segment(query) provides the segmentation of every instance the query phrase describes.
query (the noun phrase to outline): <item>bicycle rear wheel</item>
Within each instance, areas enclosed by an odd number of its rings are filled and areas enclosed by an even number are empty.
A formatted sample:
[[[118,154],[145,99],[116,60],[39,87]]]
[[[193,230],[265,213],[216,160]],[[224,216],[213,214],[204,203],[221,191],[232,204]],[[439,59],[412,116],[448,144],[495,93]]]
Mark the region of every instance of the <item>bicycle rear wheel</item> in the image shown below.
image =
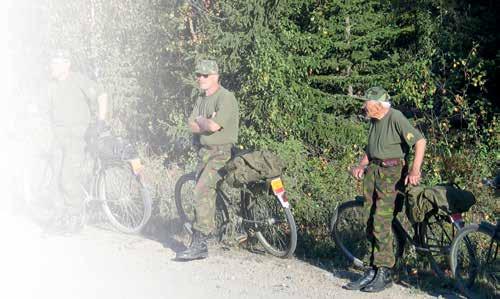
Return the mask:
[[[362,197],[357,198],[357,199],[340,204],[334,212],[331,219],[330,228],[333,238],[338,249],[342,252],[349,262],[354,264],[355,267],[362,269],[368,268],[370,264],[371,246],[372,246],[367,237],[367,223],[369,215],[364,211],[364,201]],[[404,249],[404,242],[395,232],[394,237],[394,246],[396,261],[402,257]],[[393,233],[395,231],[393,227]]]
[[[488,228],[477,224],[472,224],[460,230],[453,241],[451,249],[450,262],[452,273],[456,280],[456,285],[463,293],[469,297],[496,298],[500,298],[500,272],[499,239],[494,237],[495,233],[495,227]]]
[[[449,263],[449,256],[453,239],[457,232],[457,230],[451,221],[449,215],[448,215],[441,211],[433,211],[427,215],[422,223],[420,223],[419,228],[420,242],[423,248],[427,250],[424,253],[430,263],[432,269],[436,275],[442,278],[451,276],[451,273]]]
[[[254,234],[260,243],[267,252],[277,257],[286,258],[292,256],[295,250],[297,243],[297,230],[294,218],[290,209],[282,205],[277,197],[270,191],[270,187],[266,184],[263,188],[259,188],[253,191],[244,193],[246,204],[246,217],[243,221],[249,234]]]
[[[149,192],[140,175],[135,175],[129,163],[119,163],[105,168],[100,174],[98,180],[98,195],[103,204],[102,207],[107,217],[113,226],[121,232],[130,234],[139,233],[151,216],[151,198]]]

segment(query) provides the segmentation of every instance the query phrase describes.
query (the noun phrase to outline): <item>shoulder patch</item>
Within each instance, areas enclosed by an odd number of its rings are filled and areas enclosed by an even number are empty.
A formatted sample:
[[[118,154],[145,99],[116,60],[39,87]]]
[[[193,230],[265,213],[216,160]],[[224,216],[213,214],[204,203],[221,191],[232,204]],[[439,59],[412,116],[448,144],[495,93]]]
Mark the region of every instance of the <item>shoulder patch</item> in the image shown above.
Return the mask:
[[[412,133],[407,133],[406,138],[409,142],[410,141],[415,137]]]

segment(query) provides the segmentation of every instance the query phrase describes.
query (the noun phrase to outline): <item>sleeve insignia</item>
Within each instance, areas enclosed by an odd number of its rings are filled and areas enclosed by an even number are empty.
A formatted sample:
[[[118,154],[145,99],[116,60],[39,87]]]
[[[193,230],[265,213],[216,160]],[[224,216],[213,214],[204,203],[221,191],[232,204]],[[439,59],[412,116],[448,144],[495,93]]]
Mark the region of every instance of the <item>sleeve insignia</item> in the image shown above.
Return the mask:
[[[406,138],[409,142],[410,141],[415,137],[412,133],[407,133]]]

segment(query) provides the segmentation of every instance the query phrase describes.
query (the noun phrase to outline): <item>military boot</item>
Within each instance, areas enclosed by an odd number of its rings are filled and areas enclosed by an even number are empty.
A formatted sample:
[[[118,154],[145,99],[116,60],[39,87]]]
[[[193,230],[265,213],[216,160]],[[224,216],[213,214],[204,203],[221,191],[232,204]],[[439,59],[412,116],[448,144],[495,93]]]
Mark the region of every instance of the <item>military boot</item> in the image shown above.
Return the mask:
[[[199,259],[203,259],[208,257],[208,252],[207,241],[208,237],[198,231],[194,230],[193,235],[193,239],[191,245],[185,250],[176,254],[176,259],[179,260],[187,261]]]
[[[383,267],[379,267],[377,270],[375,277],[370,283],[363,288],[361,290],[365,292],[379,292],[391,286],[392,286],[392,278],[390,269]]]
[[[364,273],[362,277],[355,281],[349,283],[343,286],[344,289],[351,290],[359,290],[361,289],[370,283],[374,278],[376,273],[375,269],[371,268]]]

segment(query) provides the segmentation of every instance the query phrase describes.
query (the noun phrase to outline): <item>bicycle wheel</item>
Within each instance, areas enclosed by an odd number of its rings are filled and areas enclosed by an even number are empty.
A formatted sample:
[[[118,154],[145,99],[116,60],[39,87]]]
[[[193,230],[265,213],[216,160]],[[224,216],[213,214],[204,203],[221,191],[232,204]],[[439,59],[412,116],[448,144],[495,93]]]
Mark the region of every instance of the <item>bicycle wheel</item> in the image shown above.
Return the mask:
[[[149,192],[140,175],[135,175],[129,163],[122,163],[107,167],[100,173],[98,180],[98,195],[103,204],[102,207],[107,217],[113,226],[121,232],[130,234],[139,233],[151,216],[151,198]]]
[[[456,285],[463,293],[469,297],[496,298],[500,298],[500,270],[499,239],[494,237],[495,233],[495,227],[488,228],[484,226],[476,224],[472,224],[460,230],[452,244],[450,258],[450,262],[452,273],[456,280]]]
[[[424,253],[430,263],[432,269],[436,275],[442,278],[451,276],[449,264],[449,256],[453,239],[456,234],[457,230],[451,221],[449,216],[440,211],[434,211],[427,215],[424,220],[419,226],[420,243],[425,250]]]
[[[330,229],[337,247],[342,252],[349,262],[354,264],[354,266],[364,270],[370,265],[371,247],[372,246],[367,237],[367,222],[368,218],[363,207],[365,202],[361,196],[354,200],[342,203],[333,213],[330,225]],[[397,233],[394,233],[394,244],[393,244],[397,261],[403,255],[404,247],[404,242]]]
[[[175,202],[178,213],[180,218],[183,223],[190,223],[194,222],[195,218],[194,205],[194,188],[196,184],[196,172],[191,172],[180,177],[176,183],[174,192],[175,198]]]
[[[191,225],[195,220],[195,207],[194,190],[196,183],[196,172],[191,172],[180,177],[176,183],[174,193],[176,207],[180,218],[185,227],[187,226],[189,233],[192,233]],[[217,241],[221,240],[226,230],[227,225],[229,221],[228,211],[223,199],[221,197],[218,189],[217,191],[215,218],[215,225],[216,227],[213,235]]]
[[[295,250],[297,243],[297,230],[294,218],[291,212],[290,208],[283,207],[278,198],[270,192],[270,187],[265,183],[265,187],[249,192],[244,192],[246,204],[246,213],[247,219],[243,220],[251,234],[255,234],[259,242],[267,252],[277,257],[286,258],[292,256]]]

